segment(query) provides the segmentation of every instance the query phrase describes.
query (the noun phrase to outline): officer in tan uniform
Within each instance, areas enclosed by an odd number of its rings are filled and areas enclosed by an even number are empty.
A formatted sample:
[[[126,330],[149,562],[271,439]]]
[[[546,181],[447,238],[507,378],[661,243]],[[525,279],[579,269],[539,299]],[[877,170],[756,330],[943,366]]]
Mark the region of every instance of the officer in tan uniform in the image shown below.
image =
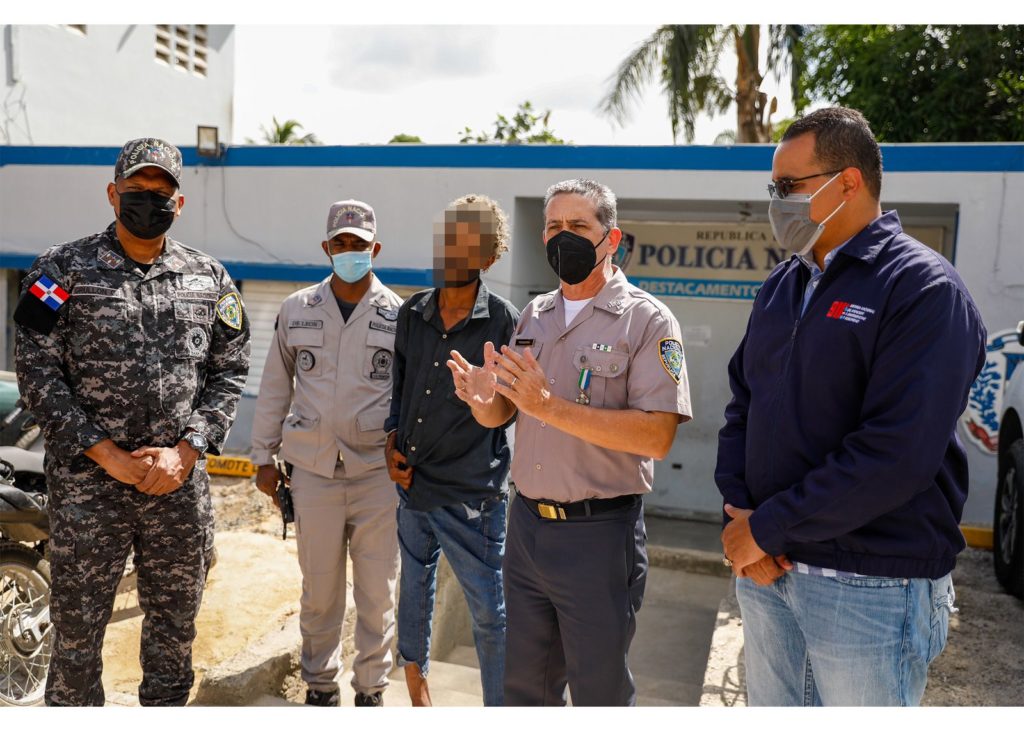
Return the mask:
[[[509,346],[485,346],[485,367],[475,368],[455,351],[450,362],[457,394],[469,404],[482,425],[497,426],[518,412],[511,474],[519,495],[511,507],[503,569],[507,610],[505,705],[565,705],[567,683],[574,705],[635,705],[636,691],[626,661],[644,591],[647,568],[642,496],[653,488],[653,460],[665,457],[672,445],[678,424],[692,417],[679,325],[669,310],[652,296],[630,284],[611,260],[623,233],[616,226],[616,200],[608,187],[590,180],[568,180],[547,189],[543,238],[550,264],[560,278],[560,290],[536,297],[525,309]]]
[[[276,454],[293,467],[291,482],[303,590],[301,600],[302,676],[307,685],[307,705],[338,705],[342,624],[346,598],[346,548],[353,562],[353,591],[357,614],[353,686],[356,706],[378,706],[392,666],[391,644],[394,634],[394,601],[398,561],[396,518],[397,497],[384,463],[384,422],[389,413],[396,319],[402,300],[372,274],[372,260],[380,250],[373,209],[362,201],[346,200],[331,205],[323,249],[332,263],[333,274],[319,284],[291,294],[281,306],[263,374],[252,430],[252,460],[258,467],[256,487],[273,498],[279,474],[273,460]]]

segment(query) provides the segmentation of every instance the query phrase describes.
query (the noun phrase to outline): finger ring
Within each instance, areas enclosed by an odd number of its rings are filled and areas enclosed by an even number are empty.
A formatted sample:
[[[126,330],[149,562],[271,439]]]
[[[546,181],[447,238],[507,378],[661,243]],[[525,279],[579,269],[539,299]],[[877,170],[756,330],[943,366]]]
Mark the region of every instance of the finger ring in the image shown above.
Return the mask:
[[[722,561],[724,565],[728,567],[732,567],[733,565],[733,561],[727,557],[723,556],[723,557]]]
[[[514,377],[510,384],[510,386],[514,386],[516,383],[518,379],[518,377]]]

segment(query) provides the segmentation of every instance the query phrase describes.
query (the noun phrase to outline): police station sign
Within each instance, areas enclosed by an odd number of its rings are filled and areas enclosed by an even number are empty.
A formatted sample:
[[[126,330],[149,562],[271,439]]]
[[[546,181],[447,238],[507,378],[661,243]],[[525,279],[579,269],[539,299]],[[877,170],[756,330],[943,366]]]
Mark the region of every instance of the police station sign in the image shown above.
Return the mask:
[[[631,282],[654,295],[730,300],[752,300],[766,277],[777,264],[787,257],[776,245],[769,224],[723,223],[667,223],[643,221],[619,221],[619,227],[632,237],[632,252],[624,249],[617,258]]]
[[[753,300],[764,280],[777,264],[788,259],[789,255],[776,245],[770,224],[733,222],[691,223],[620,220],[619,226],[625,234],[614,261],[634,284],[656,296],[745,301]],[[906,226],[906,232],[945,256],[945,232],[941,226]]]

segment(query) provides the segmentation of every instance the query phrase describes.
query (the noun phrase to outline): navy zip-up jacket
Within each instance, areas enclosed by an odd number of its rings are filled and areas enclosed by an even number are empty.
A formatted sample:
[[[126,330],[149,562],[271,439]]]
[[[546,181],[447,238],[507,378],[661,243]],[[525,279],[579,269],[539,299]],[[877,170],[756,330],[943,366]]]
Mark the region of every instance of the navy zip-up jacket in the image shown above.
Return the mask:
[[[794,257],[775,268],[757,294],[746,332],[728,368],[733,398],[725,410],[726,424],[720,432],[716,482],[727,504],[755,510],[750,519],[752,536],[763,551],[816,566],[874,576],[939,578],[950,571],[965,543],[958,526],[969,485],[965,450],[956,433],[956,422],[966,405],[968,390],[984,362],[986,334],[980,315],[959,275],[943,257],[903,232],[896,211],[888,211],[850,239],[827,268],[803,315],[799,313],[810,272]]]

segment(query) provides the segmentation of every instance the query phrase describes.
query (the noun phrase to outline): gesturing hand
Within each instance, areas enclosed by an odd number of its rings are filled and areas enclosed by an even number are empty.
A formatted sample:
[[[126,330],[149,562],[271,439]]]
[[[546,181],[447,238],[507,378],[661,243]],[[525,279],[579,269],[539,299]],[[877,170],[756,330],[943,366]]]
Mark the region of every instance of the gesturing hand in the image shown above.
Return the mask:
[[[550,402],[551,394],[547,387],[548,381],[541,367],[528,346],[522,356],[506,345],[502,345],[501,354],[494,353],[488,362],[491,369],[498,379],[494,385],[494,390],[509,400],[522,412],[535,417],[541,415]]]
[[[452,372],[456,396],[472,407],[487,407],[493,402],[496,378],[492,370],[484,366],[475,366],[470,363],[457,351],[453,350],[447,364]],[[493,344],[489,341],[484,344],[484,356],[485,364],[493,360],[495,352]]]

